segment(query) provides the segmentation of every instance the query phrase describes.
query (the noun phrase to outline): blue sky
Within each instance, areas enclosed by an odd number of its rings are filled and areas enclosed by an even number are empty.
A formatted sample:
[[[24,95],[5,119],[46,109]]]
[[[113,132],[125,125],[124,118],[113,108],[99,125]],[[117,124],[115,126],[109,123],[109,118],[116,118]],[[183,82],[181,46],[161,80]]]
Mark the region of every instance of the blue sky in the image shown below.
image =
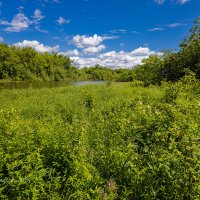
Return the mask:
[[[48,52],[57,51],[65,55],[69,56],[74,60],[74,64],[79,67],[89,66],[99,64],[114,68],[122,67],[129,68],[141,63],[141,60],[153,54],[160,54],[161,50],[178,48],[178,44],[189,35],[189,29],[193,26],[193,22],[200,14],[200,0],[36,0],[32,1],[28,0],[0,0],[0,40],[11,45],[22,46],[31,46],[41,52],[50,51]]]

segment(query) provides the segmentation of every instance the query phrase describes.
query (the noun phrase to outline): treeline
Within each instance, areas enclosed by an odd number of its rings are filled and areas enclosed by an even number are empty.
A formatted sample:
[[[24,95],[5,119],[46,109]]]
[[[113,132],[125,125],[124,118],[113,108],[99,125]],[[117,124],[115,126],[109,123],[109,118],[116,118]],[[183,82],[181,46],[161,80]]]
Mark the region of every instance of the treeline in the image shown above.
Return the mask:
[[[15,46],[11,46],[2,43],[0,46],[0,79],[4,80],[17,81],[47,81],[56,80],[54,81],[69,80],[73,81],[78,80],[97,80],[120,81],[132,81],[132,75],[130,76],[132,73],[132,70],[124,69],[113,70],[109,68],[97,65],[93,67],[80,69],[72,65],[72,61],[67,57],[63,55],[56,53],[40,53],[31,47],[27,47],[21,48]]]
[[[86,67],[82,69],[78,70],[78,74],[79,74],[78,80],[100,80],[109,81],[124,82],[128,82],[133,81],[133,75],[134,73],[132,69],[115,69],[115,70],[105,67],[99,65],[95,65],[97,66],[86,68],[88,67]]]
[[[121,69],[113,70],[109,68],[97,65],[93,67],[80,69],[72,65],[72,61],[67,57],[63,55],[56,53],[40,53],[31,47],[27,47],[21,48],[15,46],[11,46],[2,43],[0,46],[0,79],[6,80],[17,81],[49,81],[53,80],[58,81],[65,80],[69,80],[73,81],[78,80],[98,80],[117,81],[121,81],[125,82],[128,81],[132,81],[132,70],[125,69]]]
[[[4,44],[0,44],[0,79],[5,79],[17,81],[36,81],[40,80],[48,81],[53,80],[57,81],[64,80],[69,80],[73,81],[78,80],[101,80],[123,82],[131,82],[129,81],[141,82],[147,86],[151,84],[160,85],[162,81],[170,81],[174,82],[177,81],[185,75],[191,72],[195,74],[196,78],[200,79],[200,16],[194,23],[193,27],[190,31],[191,33],[188,39],[185,39],[180,45],[180,50],[176,52],[165,51],[162,56],[153,55],[142,61],[142,64],[132,69],[112,69],[98,65],[88,68],[79,69],[72,65],[72,61],[66,56],[55,53],[40,53],[30,47],[21,48]]]
[[[55,53],[49,54],[51,53],[40,53],[33,49],[29,47],[21,48],[13,46],[9,46],[6,44],[0,44],[0,79],[5,79],[17,81],[25,81],[29,80],[33,81],[44,80],[56,80],[56,81],[64,79],[69,78],[69,72],[71,68],[71,61],[68,57]]]

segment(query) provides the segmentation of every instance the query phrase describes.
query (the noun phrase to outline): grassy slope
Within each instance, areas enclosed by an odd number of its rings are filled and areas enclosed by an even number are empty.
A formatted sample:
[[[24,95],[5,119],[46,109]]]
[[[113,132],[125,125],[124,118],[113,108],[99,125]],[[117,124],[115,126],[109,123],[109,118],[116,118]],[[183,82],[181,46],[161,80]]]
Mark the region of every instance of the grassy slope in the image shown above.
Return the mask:
[[[200,106],[197,96],[190,93],[179,92],[178,97],[165,95],[166,87],[157,88],[153,87],[147,88],[133,87],[128,83],[114,84],[108,87],[99,85],[81,86],[70,86],[61,88],[47,89],[1,90],[0,96],[0,199],[8,199],[89,199],[199,199],[200,187],[199,160],[199,138]]]

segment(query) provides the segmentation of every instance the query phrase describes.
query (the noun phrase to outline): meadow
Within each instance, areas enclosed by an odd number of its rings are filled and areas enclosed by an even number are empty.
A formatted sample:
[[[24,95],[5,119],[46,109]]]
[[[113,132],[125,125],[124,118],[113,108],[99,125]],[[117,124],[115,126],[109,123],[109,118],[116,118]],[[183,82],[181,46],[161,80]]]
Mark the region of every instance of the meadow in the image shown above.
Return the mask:
[[[82,199],[104,199],[108,200],[123,199],[145,200],[150,199],[176,199],[181,200],[200,199],[200,88],[199,82],[191,76],[187,76],[175,83],[167,83],[163,82],[161,86],[154,86],[144,87],[140,82],[126,83],[110,83],[103,85],[69,86],[56,88],[29,89],[16,89],[10,90],[4,89],[0,91],[0,199]]]

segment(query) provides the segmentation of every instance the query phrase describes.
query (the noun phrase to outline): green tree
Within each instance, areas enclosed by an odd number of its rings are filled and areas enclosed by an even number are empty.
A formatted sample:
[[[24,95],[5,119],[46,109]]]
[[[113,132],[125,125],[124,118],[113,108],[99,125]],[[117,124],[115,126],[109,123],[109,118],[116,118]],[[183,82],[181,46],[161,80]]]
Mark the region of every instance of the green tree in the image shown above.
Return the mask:
[[[140,81],[143,81],[145,84],[147,86],[151,84],[160,84],[163,79],[163,73],[162,75],[164,64],[164,63],[163,59],[158,56],[151,56],[148,58],[143,60],[142,62],[143,64],[139,66],[135,69],[135,78]]]

